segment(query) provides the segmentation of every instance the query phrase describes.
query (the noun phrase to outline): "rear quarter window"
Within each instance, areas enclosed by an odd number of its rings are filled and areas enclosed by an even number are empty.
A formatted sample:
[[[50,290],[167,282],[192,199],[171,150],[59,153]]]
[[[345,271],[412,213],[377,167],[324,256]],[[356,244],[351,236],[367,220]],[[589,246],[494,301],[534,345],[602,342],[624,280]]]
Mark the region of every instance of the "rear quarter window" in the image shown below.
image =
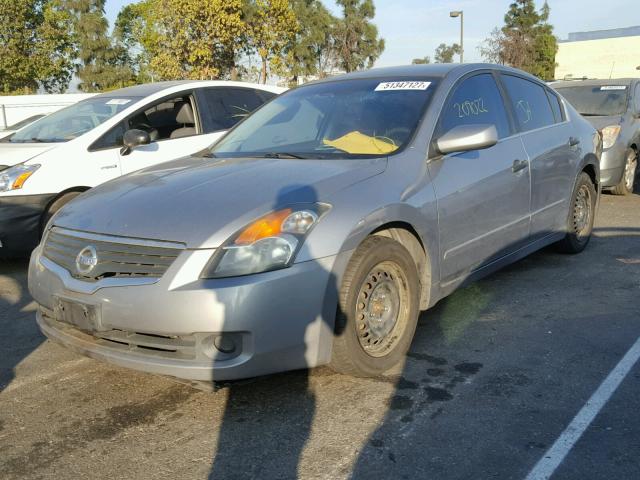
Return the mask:
[[[520,130],[524,132],[551,125],[556,123],[555,117],[544,87],[533,82],[516,76],[503,74],[501,77],[508,95]]]
[[[549,90],[547,88],[546,92],[554,117],[556,123],[559,123],[565,120],[563,108],[560,100],[558,96]]]

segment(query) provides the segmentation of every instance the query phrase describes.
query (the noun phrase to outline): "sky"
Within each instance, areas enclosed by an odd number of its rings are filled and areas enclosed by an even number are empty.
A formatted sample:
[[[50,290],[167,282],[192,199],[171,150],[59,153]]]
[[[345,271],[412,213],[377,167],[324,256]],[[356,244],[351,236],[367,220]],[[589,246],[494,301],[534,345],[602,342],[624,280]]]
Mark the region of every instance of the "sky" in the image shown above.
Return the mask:
[[[376,63],[377,67],[410,64],[412,59],[429,56],[433,59],[435,48],[441,43],[451,44],[460,41],[460,18],[449,18],[450,10],[464,10],[464,58],[466,62],[481,61],[477,48],[496,26],[501,26],[511,0],[375,0],[376,14],[374,21],[386,43],[386,49]],[[570,32],[599,30],[640,25],[640,11],[637,0],[551,0],[547,0],[551,9],[550,22],[555,28],[555,35],[565,40]],[[130,0],[106,0],[106,13],[111,26],[123,5],[134,2]],[[332,0],[322,0],[325,5],[336,14],[340,12]],[[536,0],[536,6],[541,7],[544,0]]]

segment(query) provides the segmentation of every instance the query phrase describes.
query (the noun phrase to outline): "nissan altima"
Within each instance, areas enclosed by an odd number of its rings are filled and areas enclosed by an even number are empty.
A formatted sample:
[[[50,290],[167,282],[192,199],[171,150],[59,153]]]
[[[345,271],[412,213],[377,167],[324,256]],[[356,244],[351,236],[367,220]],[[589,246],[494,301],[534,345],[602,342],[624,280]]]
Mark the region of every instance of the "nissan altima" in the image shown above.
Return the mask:
[[[38,304],[37,323],[49,338],[83,354],[126,367],[196,381],[228,380],[326,364],[339,372],[360,376],[378,375],[401,362],[412,341],[419,314],[461,286],[552,243],[568,254],[581,252],[589,243],[599,192],[599,156],[602,148],[600,134],[557,93],[535,78],[518,70],[484,64],[397,67],[360,72],[312,83],[283,94],[256,111],[205,152],[136,172],[94,188],[63,207],[48,223],[43,239],[30,258],[29,289]]]

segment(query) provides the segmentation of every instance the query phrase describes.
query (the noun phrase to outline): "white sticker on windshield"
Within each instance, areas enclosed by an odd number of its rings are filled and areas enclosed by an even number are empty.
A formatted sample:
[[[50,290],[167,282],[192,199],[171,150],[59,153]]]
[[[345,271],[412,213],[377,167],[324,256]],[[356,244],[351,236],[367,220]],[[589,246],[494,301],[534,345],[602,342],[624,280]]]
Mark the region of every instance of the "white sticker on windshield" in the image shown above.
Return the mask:
[[[431,82],[419,81],[399,81],[395,82],[383,82],[379,84],[375,89],[375,91],[405,90],[426,90],[429,86]]]
[[[606,86],[602,86],[601,85],[600,90],[625,90],[627,87],[623,85],[608,85]]]
[[[128,99],[112,99],[108,101],[107,100],[106,105],[124,105],[130,102],[132,100]]]

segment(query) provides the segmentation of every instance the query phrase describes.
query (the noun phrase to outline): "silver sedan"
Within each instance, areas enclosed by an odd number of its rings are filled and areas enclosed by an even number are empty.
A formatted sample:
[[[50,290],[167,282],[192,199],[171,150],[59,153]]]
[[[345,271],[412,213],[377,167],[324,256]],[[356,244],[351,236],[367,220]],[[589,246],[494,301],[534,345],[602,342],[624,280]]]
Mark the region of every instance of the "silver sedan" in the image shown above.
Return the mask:
[[[128,175],[83,194],[54,215],[31,259],[28,288],[39,305],[36,321],[49,338],[91,357],[135,369],[197,381],[228,380],[326,364],[340,372],[361,376],[378,375],[400,362],[410,346],[419,314],[459,287],[554,242],[562,252],[582,252],[590,238],[599,191],[600,136],[562,97],[537,79],[520,71],[492,65],[428,65],[371,70],[308,84],[276,98],[239,124],[210,150]]]

